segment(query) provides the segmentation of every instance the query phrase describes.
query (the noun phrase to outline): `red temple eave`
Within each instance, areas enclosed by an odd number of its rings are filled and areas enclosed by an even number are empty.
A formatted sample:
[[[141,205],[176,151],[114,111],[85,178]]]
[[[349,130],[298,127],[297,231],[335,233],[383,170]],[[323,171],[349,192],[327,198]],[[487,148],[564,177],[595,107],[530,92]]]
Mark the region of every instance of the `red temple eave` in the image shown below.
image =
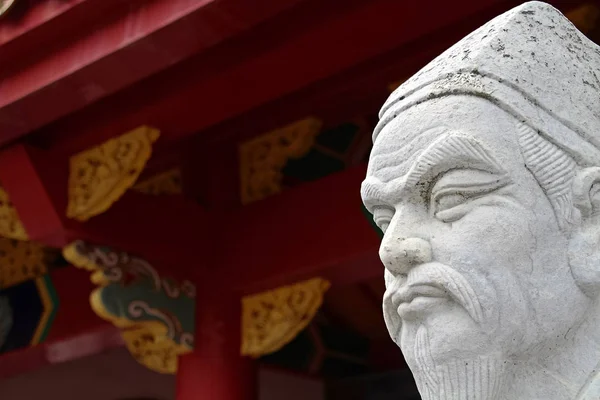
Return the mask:
[[[10,67],[4,62],[0,76],[0,144],[6,143],[43,125],[80,108],[210,47],[237,33],[254,25],[301,0],[271,1],[263,2],[258,6],[249,2],[234,0],[200,0],[196,1],[180,0],[171,0],[167,2],[138,2],[132,7],[131,3],[121,2],[119,7],[100,13],[88,14],[103,17],[93,21],[95,29],[91,30],[89,25],[81,27],[80,31],[65,30],[65,36],[56,39],[43,48],[37,47],[33,53],[36,57],[23,57],[31,43],[26,34],[14,38],[12,42],[0,47],[0,59],[11,59]],[[106,3],[107,0],[87,0],[78,6]],[[40,15],[38,25],[45,21]],[[66,14],[71,9],[65,9],[62,14]]]
[[[18,40],[25,41],[25,36],[30,37],[41,38],[39,32],[54,34],[57,32],[58,24],[70,24],[77,21],[72,18],[75,16],[81,17],[79,13],[83,10],[87,13],[94,10],[88,9],[92,4],[96,6],[102,3],[110,3],[111,0],[103,2],[97,2],[85,0],[65,0],[65,1],[45,3],[32,3],[27,13],[20,20],[18,24],[12,23],[7,23],[0,25],[0,54],[4,55],[7,48]],[[18,45],[23,48],[23,42]],[[112,0],[113,3],[120,0]]]
[[[147,124],[161,128],[163,140],[177,140],[222,122],[378,56],[475,15],[491,15],[501,1],[480,2],[473,0],[459,8],[445,2],[425,19],[419,16],[424,12],[421,6],[387,0],[363,1],[354,0],[338,3],[309,0],[248,32],[205,53],[196,56],[125,90],[107,101],[101,101],[80,112],[42,129],[39,133],[53,142],[59,141],[66,152],[77,152],[142,124]]]

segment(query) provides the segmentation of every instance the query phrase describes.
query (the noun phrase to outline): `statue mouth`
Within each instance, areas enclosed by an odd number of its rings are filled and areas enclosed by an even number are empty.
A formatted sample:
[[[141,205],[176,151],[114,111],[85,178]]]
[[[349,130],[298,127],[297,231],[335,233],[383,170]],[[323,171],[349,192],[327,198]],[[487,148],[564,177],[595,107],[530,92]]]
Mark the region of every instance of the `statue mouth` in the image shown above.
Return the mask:
[[[392,297],[392,303],[398,314],[402,319],[409,320],[417,318],[424,313],[430,310],[436,306],[448,300],[450,296],[446,290],[442,287],[433,283],[422,283],[407,285],[399,289]]]
[[[396,314],[403,320],[408,320],[421,318],[426,313],[433,311],[448,302],[454,302],[465,310],[476,323],[483,322],[484,315],[483,310],[476,293],[465,277],[457,271],[447,265],[437,262],[432,262],[417,266],[411,269],[406,276],[397,276],[395,280],[389,282],[384,299],[384,306],[390,323]]]

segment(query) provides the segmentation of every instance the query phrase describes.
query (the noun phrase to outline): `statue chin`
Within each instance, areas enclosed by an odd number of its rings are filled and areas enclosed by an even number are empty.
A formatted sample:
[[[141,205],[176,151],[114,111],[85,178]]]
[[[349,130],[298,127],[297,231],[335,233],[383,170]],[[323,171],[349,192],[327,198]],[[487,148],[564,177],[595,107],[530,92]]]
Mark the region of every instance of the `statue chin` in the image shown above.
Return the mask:
[[[428,355],[427,359],[437,365],[442,365],[457,359],[477,358],[478,356],[492,351],[496,354],[500,354],[501,340],[502,333],[492,319],[487,316],[481,321],[476,322],[464,307],[448,299],[443,303],[420,314],[419,318],[407,320],[403,319],[401,323],[400,339],[398,343],[404,353],[408,358],[411,353],[417,362],[424,360],[425,348]],[[496,316],[496,313],[489,312],[490,316]]]
[[[507,360],[499,353],[482,354],[469,356],[472,352],[465,352],[463,356],[455,356],[449,359],[439,360],[431,350],[431,331],[423,325],[418,328],[411,351],[406,349],[405,354],[412,354],[407,358],[423,400],[455,400],[463,399],[498,400],[503,398],[501,391],[507,385]]]

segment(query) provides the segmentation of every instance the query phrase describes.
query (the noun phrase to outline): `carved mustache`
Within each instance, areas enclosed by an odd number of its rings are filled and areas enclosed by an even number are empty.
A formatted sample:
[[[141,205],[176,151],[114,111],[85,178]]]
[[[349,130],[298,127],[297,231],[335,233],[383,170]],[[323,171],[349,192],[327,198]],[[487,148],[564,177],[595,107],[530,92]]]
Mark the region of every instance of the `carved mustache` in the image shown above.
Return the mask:
[[[420,265],[411,269],[406,278],[397,278],[388,283],[388,287],[384,299],[384,306],[392,307],[395,311],[402,302],[408,302],[418,296],[441,297],[447,296],[465,309],[470,316],[475,322],[480,323],[483,318],[483,310],[474,290],[465,278],[459,273],[453,269],[443,264],[434,262]]]

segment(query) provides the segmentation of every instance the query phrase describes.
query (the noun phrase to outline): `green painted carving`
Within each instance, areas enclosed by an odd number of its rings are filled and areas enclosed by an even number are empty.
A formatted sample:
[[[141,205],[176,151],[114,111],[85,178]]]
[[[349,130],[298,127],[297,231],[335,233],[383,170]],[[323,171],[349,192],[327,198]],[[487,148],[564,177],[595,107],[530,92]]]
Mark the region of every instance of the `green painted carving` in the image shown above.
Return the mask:
[[[153,370],[163,373],[175,373],[177,369],[177,356],[193,350],[194,343],[195,286],[189,281],[178,282],[161,276],[148,262],[138,257],[106,247],[93,245],[78,241],[63,249],[64,257],[76,266],[92,271],[91,281],[100,286],[90,296],[91,306],[100,317],[111,322],[122,329],[122,335],[132,355],[142,364]]]

